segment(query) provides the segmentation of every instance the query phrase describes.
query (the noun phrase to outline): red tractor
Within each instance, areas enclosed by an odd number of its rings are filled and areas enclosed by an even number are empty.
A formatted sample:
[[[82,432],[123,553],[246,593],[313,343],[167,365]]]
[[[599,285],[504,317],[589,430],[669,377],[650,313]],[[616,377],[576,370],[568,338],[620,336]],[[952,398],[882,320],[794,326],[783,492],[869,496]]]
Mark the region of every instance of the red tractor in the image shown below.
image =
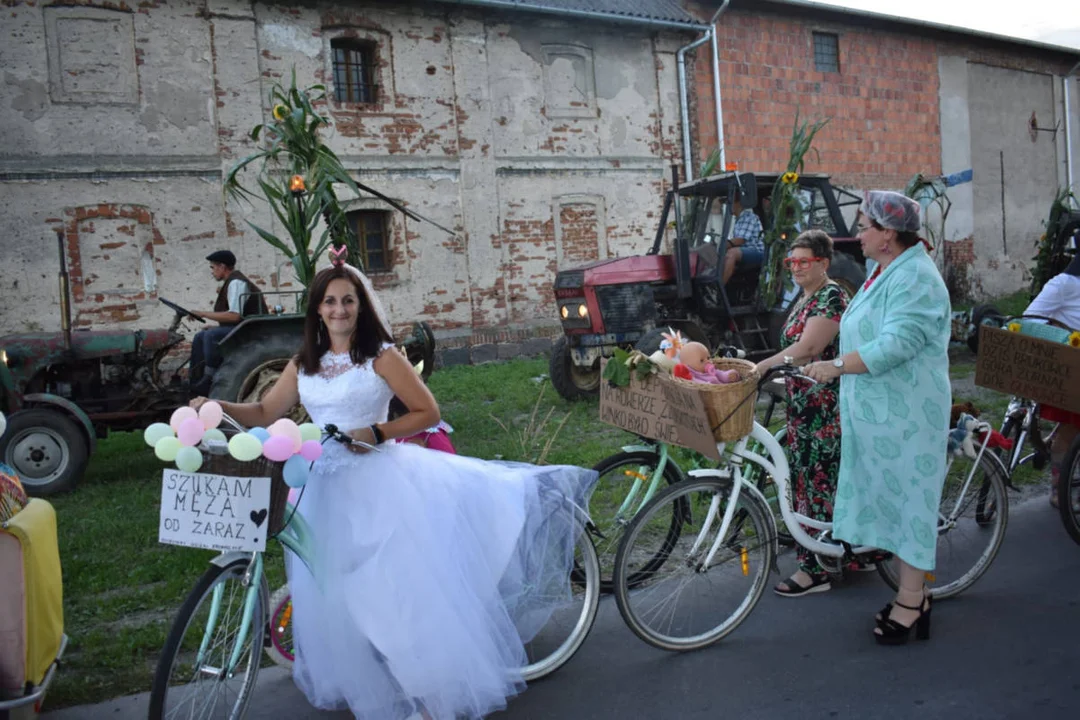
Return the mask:
[[[554,290],[564,334],[554,345],[550,361],[550,376],[555,389],[568,400],[598,393],[601,357],[610,357],[616,347],[635,348],[649,354],[659,346],[661,335],[669,327],[712,348],[729,344],[744,348],[750,360],[766,357],[777,351],[780,331],[797,291],[792,287],[770,307],[766,305],[759,290],[760,268],[739,269],[725,287],[720,280],[733,219],[734,198],[739,193],[743,206],[757,213],[767,231],[773,218],[763,207],[770,201],[757,188],[773,188],[780,178],[775,174],[727,173],[685,183],[668,192],[652,246],[645,255],[604,260],[557,272]],[[826,175],[804,174],[798,180],[804,210],[798,227],[823,229],[834,239],[836,252],[829,275],[853,294],[865,279],[864,256],[850,229],[855,217],[846,220],[842,209],[858,206],[862,198],[831,185]],[[671,255],[659,254],[673,209],[677,226]],[[710,218],[715,203],[723,204],[721,231]]]

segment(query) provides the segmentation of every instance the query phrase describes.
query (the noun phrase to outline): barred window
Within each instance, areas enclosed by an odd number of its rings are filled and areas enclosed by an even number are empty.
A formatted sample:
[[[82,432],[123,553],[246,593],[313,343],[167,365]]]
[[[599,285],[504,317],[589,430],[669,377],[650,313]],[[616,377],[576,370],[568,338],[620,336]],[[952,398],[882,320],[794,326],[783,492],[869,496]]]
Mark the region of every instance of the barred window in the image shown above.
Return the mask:
[[[350,226],[358,240],[363,258],[366,272],[385,272],[390,270],[392,264],[391,260],[388,227],[388,212],[377,210],[359,210],[347,213],[347,220]]]
[[[376,46],[374,42],[349,39],[338,39],[330,41],[333,56],[334,87],[336,100],[341,103],[373,103],[377,101],[378,87],[376,83]]]
[[[815,69],[821,72],[831,72],[836,73],[840,72],[839,61],[838,35],[831,33],[812,32]]]

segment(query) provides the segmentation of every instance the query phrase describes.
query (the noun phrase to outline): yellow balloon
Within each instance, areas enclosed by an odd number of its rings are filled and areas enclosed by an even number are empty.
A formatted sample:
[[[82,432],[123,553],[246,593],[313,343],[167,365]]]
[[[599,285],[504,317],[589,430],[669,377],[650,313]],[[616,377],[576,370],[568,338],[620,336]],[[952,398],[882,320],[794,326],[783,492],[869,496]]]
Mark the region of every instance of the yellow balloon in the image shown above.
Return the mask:
[[[155,445],[155,455],[161,460],[167,462],[171,462],[175,460],[178,452],[182,446],[178,438],[171,436],[160,438]]]
[[[179,469],[186,472],[196,472],[201,466],[203,462],[203,458],[201,453],[197,448],[185,446],[180,448],[176,455],[176,464]]]
[[[299,426],[302,441],[317,440],[321,440],[321,431],[319,427],[312,423],[304,423]]]
[[[260,456],[262,452],[262,445],[258,438],[248,433],[238,433],[231,438],[229,442],[229,451],[231,456],[240,461],[245,462],[253,460]]]

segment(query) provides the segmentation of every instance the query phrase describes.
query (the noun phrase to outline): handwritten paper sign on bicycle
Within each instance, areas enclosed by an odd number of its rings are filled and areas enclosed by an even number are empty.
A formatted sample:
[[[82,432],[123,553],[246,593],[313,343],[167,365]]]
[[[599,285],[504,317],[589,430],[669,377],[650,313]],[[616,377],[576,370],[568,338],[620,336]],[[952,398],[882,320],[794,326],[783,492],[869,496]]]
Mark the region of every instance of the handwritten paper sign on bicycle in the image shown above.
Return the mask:
[[[600,420],[637,435],[695,450],[712,459],[720,460],[716,445],[700,395],[693,390],[651,378],[643,382],[632,373],[629,386],[612,388],[605,379],[600,381]]]
[[[267,477],[232,477],[202,473],[189,473],[174,469],[165,469],[163,475],[159,531],[159,543],[217,550],[266,551],[271,479]]]
[[[1080,351],[1065,344],[1052,342],[1023,334],[982,326],[980,330],[975,384],[984,387],[1080,413]]]

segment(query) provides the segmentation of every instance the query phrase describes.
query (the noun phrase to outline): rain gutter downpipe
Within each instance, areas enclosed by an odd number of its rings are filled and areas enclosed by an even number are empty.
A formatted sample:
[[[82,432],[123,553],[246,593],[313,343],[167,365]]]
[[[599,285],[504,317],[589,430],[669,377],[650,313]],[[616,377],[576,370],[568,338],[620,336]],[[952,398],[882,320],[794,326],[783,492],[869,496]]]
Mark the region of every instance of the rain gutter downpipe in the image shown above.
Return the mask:
[[[1063,97],[1065,109],[1065,144],[1066,166],[1066,181],[1067,189],[1072,193],[1074,188],[1073,165],[1072,132],[1071,128],[1073,119],[1071,112],[1070,85],[1077,71],[1080,67],[1079,61],[1063,76]]]
[[[676,54],[678,72],[683,148],[685,163],[684,177],[687,182],[694,180],[694,164],[692,154],[688,94],[685,64],[685,54],[707,42],[711,43],[711,59],[718,146],[719,152],[719,166],[722,171],[726,166],[726,157],[724,137],[722,105],[719,75],[718,45],[715,28],[720,16],[726,11],[731,0],[725,0],[713,16],[703,37],[678,50]]]

